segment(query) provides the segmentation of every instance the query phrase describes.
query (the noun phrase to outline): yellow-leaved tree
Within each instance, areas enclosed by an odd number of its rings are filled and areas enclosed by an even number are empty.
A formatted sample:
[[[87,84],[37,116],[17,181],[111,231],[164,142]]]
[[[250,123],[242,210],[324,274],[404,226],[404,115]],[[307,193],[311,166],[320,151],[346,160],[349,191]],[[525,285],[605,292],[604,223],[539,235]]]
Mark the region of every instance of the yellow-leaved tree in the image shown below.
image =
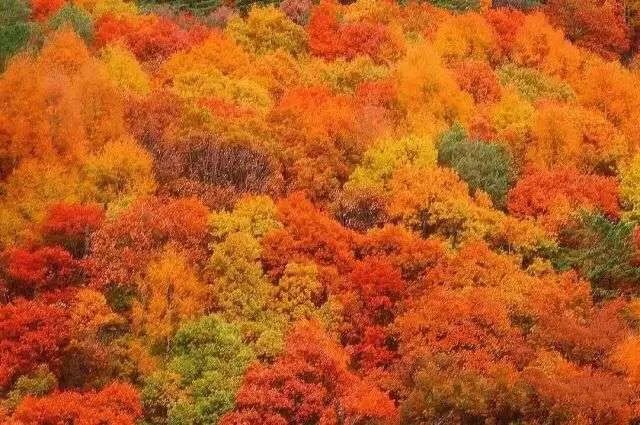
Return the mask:
[[[166,346],[169,340],[182,322],[195,318],[203,314],[206,309],[209,291],[206,285],[200,281],[194,269],[189,264],[184,254],[169,245],[157,257],[148,264],[146,272],[137,283],[139,298],[132,304],[132,317],[133,327],[140,336],[148,338],[152,343],[161,347]]]
[[[151,88],[151,83],[148,75],[142,68],[136,57],[129,50],[122,46],[115,44],[105,47],[101,54],[101,58],[104,65],[111,80],[115,82],[117,86],[128,94],[145,95],[149,93]]]
[[[89,156],[83,165],[81,171],[83,176],[84,198],[105,204],[113,211],[117,211],[126,207],[135,199],[149,195],[155,190],[155,183],[153,173],[153,163],[150,155],[132,139],[124,139],[107,143],[101,151],[94,155]]]
[[[405,57],[398,63],[397,70],[398,99],[401,105],[406,111],[410,125],[416,130],[434,134],[445,129],[456,122],[467,123],[473,108],[473,100],[471,96],[460,89],[453,76],[443,65],[439,56],[433,47],[427,43],[423,42],[414,45],[409,48]]]
[[[248,16],[244,19],[238,16],[231,18],[226,27],[225,32],[249,53],[260,55],[281,49],[293,55],[302,54],[306,49],[306,33],[302,27],[292,21],[281,11],[272,6],[265,7],[255,7],[250,10]]]

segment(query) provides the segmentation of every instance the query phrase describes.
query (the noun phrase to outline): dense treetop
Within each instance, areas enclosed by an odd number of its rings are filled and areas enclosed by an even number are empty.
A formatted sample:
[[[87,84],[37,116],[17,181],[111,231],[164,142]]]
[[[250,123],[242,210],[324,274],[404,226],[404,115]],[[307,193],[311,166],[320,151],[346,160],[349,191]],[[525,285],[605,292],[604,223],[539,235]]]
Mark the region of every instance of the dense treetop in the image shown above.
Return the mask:
[[[216,425],[627,424],[640,422],[640,0],[433,0],[429,1],[241,0],[0,0],[0,423],[16,425]]]

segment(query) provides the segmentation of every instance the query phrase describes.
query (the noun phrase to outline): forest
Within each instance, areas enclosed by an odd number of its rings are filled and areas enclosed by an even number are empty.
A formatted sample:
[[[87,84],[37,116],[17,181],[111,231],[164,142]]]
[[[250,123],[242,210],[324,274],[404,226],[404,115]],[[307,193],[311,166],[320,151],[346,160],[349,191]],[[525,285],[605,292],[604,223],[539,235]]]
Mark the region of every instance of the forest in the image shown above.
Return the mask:
[[[614,425],[640,423],[640,0],[0,0],[0,424],[13,425]]]

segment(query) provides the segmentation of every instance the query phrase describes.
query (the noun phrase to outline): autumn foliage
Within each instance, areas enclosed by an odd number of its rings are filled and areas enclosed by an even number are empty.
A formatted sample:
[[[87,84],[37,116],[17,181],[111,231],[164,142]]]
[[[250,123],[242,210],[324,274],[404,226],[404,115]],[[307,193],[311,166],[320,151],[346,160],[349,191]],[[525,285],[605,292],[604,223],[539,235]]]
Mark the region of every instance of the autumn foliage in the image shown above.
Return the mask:
[[[0,423],[12,425],[216,425],[640,424],[640,0],[493,0],[316,0],[0,0]]]

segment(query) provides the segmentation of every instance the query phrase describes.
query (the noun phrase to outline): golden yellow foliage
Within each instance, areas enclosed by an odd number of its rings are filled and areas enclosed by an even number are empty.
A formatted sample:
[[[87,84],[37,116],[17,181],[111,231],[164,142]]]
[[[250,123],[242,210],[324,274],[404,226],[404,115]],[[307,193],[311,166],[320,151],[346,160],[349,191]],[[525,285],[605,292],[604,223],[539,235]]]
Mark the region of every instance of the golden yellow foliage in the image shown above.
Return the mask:
[[[438,55],[430,44],[422,42],[410,47],[405,58],[400,61],[397,68],[398,99],[407,112],[409,121],[416,131],[422,129],[428,132],[441,131],[456,122],[467,123],[473,107],[473,101],[470,95],[460,90],[454,78],[443,65]]]
[[[145,275],[137,283],[140,299],[135,301],[132,308],[132,323],[138,333],[147,337],[156,344],[165,344],[183,321],[195,318],[202,314],[207,306],[208,292],[207,288],[198,278],[195,272],[187,261],[185,255],[168,245],[159,256],[148,265]]]
[[[110,79],[115,82],[117,86],[127,94],[145,95],[150,92],[151,86],[149,77],[133,54],[129,50],[122,46],[116,44],[107,46],[102,52],[101,57]]]
[[[272,6],[253,7],[245,20],[238,16],[231,18],[225,29],[225,33],[247,51],[254,54],[259,55],[281,50],[294,55],[298,55],[304,52],[306,48],[306,33],[302,27],[292,21],[281,11]]]
[[[163,64],[161,72],[169,79],[177,75],[189,72],[198,72],[205,73],[217,70],[226,75],[231,74],[237,74],[242,75],[249,70],[251,61],[249,55],[233,40],[218,32],[213,32],[206,40],[199,44],[195,45],[187,51],[177,53],[171,57]]]
[[[87,10],[95,20],[107,14],[115,16],[128,16],[135,15],[139,12],[135,2],[128,0],[74,0],[74,4]]]
[[[29,224],[41,221],[48,207],[51,203],[60,201],[73,202],[81,199],[79,178],[77,170],[64,167],[59,164],[46,163],[30,160],[22,163],[1,186],[3,195],[0,207],[0,242],[6,244],[25,237]]]
[[[152,160],[148,152],[131,139],[124,139],[113,142],[107,143],[101,151],[87,158],[82,167],[84,198],[94,202],[99,202],[116,209],[122,208],[137,198],[144,197],[152,193],[155,189]]]
[[[499,51],[495,35],[491,26],[477,13],[468,13],[453,16],[442,24],[437,30],[434,43],[435,49],[440,55],[446,63],[454,63],[463,60],[467,60],[471,59],[491,62],[497,59]]]

